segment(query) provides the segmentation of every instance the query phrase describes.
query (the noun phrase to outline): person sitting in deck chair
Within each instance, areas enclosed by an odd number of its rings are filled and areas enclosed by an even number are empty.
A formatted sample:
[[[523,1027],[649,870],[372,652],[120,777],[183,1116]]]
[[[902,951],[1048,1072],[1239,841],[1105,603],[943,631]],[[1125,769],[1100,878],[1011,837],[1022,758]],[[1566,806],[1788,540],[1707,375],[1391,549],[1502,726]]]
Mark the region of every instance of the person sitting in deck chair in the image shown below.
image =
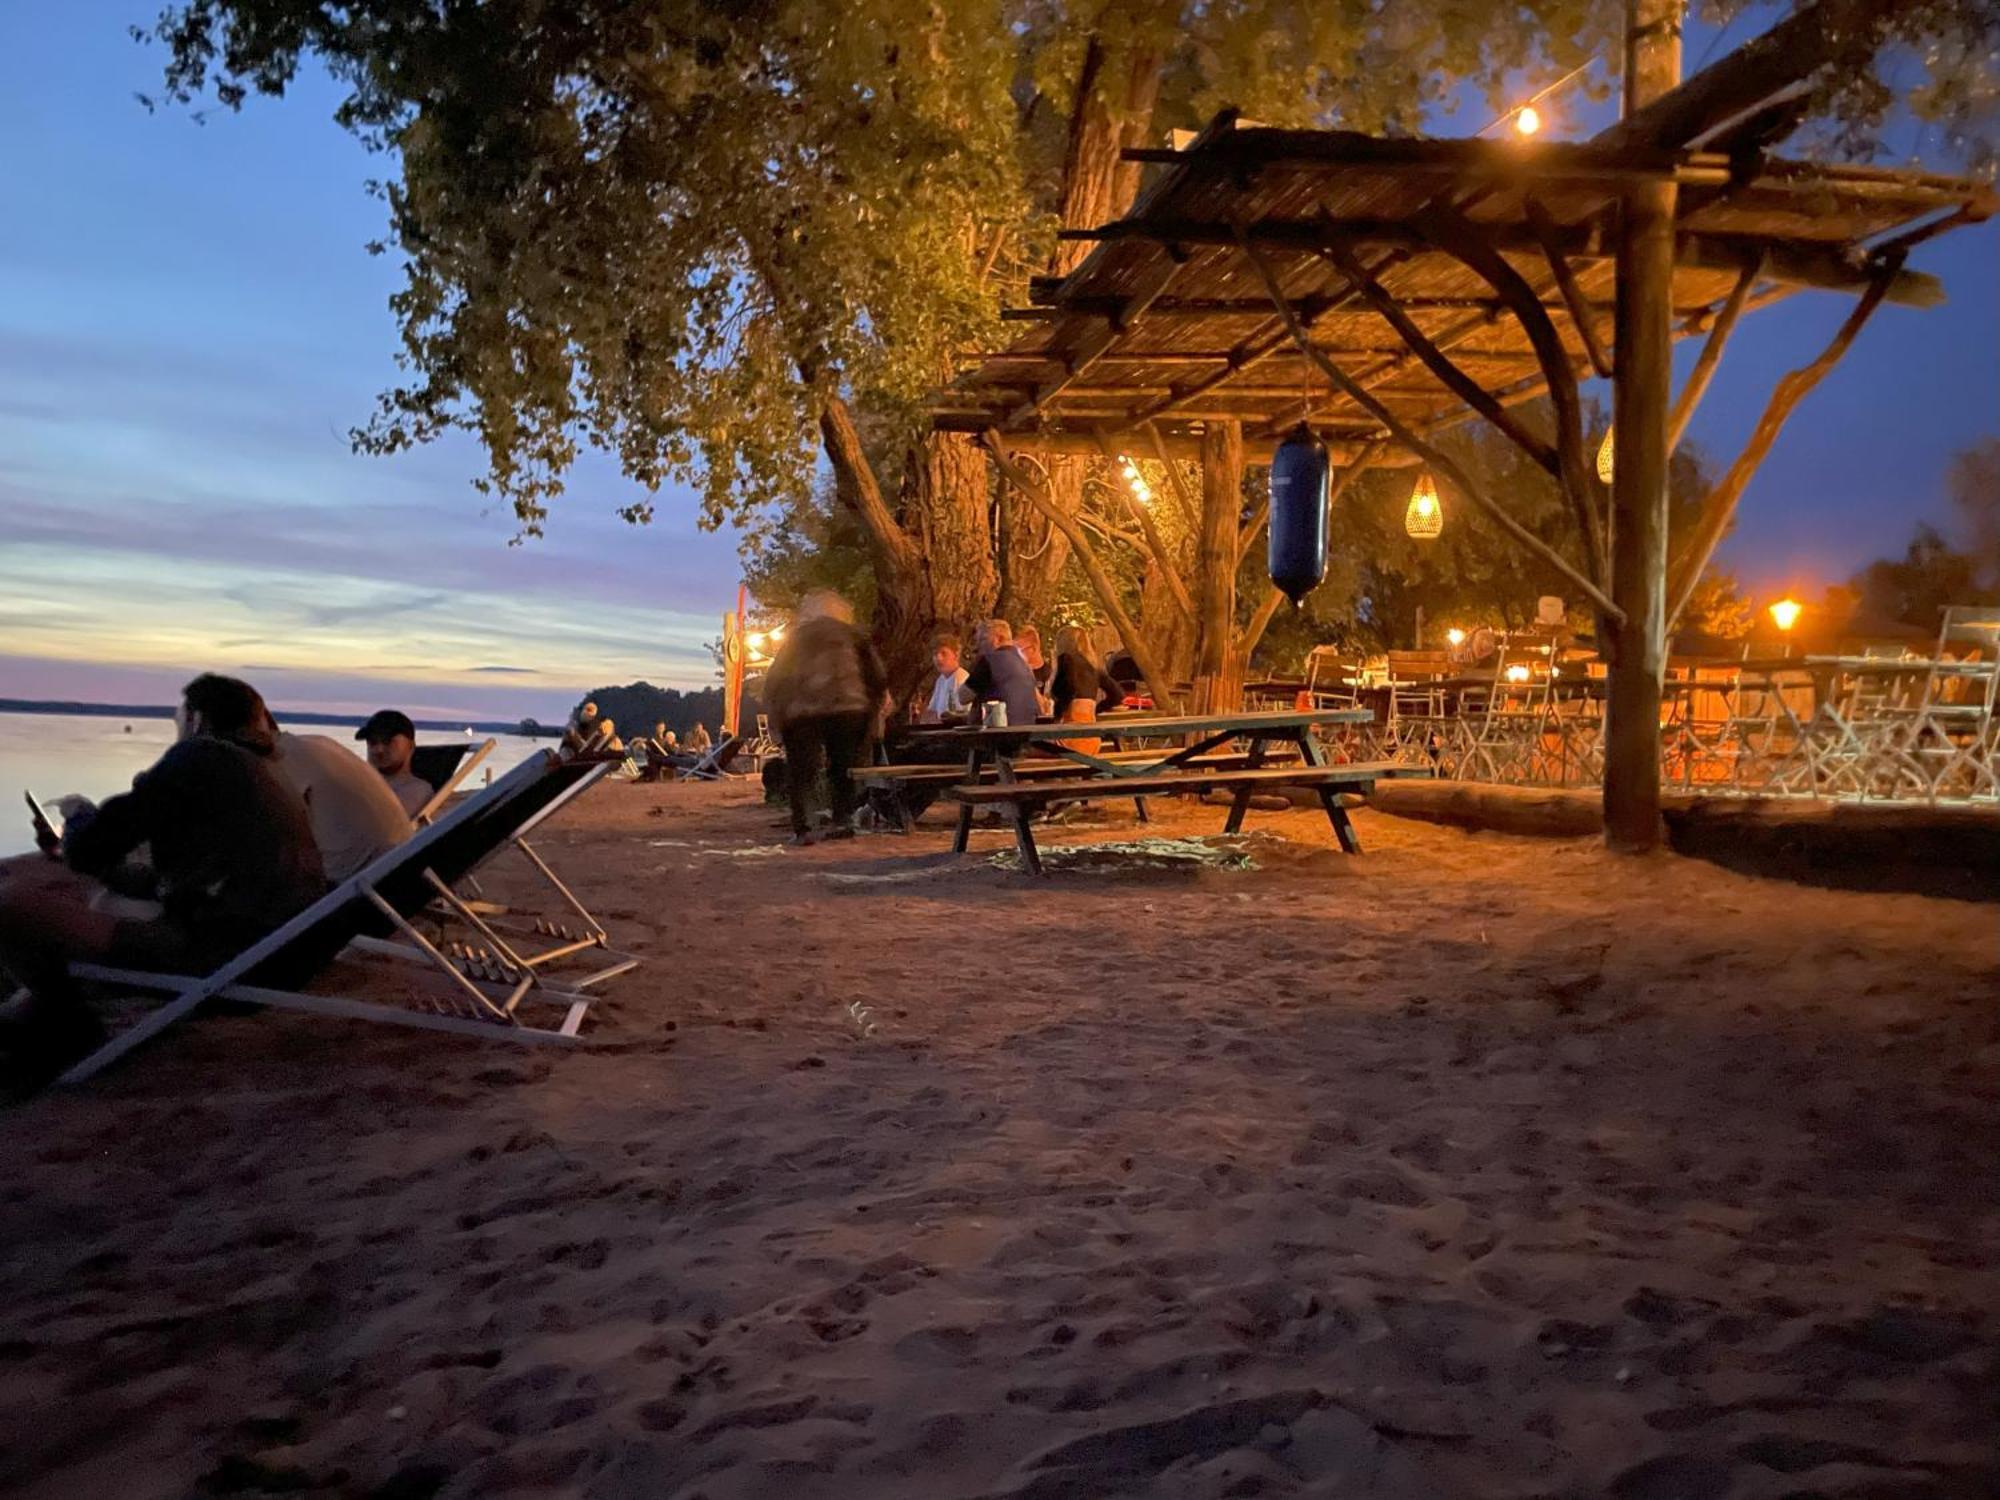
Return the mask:
[[[415,746],[415,726],[408,716],[396,710],[383,709],[373,714],[356,733],[354,739],[366,742],[368,760],[388,786],[409,817],[414,818],[432,799],[436,790],[412,770],[411,761]]]
[[[687,752],[698,757],[705,754],[713,748],[713,741],[704,724],[697,722],[693,727],[686,745]]]
[[[101,1043],[104,1031],[66,971],[70,962],[90,961],[173,974],[205,975],[309,906],[327,887],[306,804],[273,769],[274,735],[256,719],[262,700],[235,680],[205,674],[188,683],[176,716],[178,739],[126,792],[94,808],[81,799],[65,799],[66,822],[59,851],[0,862],[0,968],[27,991],[0,1011],[0,1038],[22,1076],[44,1079]],[[107,893],[158,898],[158,916],[123,916],[100,908]],[[151,867],[142,874],[125,862],[143,845],[150,847]]]
[[[305,802],[328,882],[338,884],[408,838],[413,830],[412,815],[386,779],[335,739],[324,735],[296,734],[278,728],[254,689],[243,689],[255,703],[256,720],[273,734],[276,747],[271,766],[282,781]],[[426,801],[432,789],[424,782]]]
[[[579,708],[565,729],[562,739],[563,749],[570,751],[580,751],[594,739],[600,728],[600,718],[598,708],[594,701],[586,701]]]

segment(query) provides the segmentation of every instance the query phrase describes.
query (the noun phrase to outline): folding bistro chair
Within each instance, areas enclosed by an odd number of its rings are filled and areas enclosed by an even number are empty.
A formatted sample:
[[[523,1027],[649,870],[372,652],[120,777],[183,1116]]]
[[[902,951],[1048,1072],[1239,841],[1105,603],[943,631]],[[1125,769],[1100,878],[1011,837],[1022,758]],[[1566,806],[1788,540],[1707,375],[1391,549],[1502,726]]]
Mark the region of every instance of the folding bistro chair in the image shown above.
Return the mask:
[[[330,891],[287,923],[206,976],[167,975],[88,964],[70,966],[77,979],[169,995],[166,1003],[71,1067],[59,1080],[68,1084],[86,1079],[212,999],[220,998],[336,1016],[519,1041],[575,1042],[589,1006],[585,988],[637,966],[632,958],[564,989],[551,988],[539,971],[552,955],[523,956],[482,915],[458,897],[453,887],[604,775],[616,760],[538,753]],[[426,964],[446,981],[427,993],[411,993],[411,1007],[286,989],[322,971],[348,947]],[[456,960],[415,925],[436,902],[483,937],[485,951]],[[554,1006],[561,1016],[550,1025],[532,1025],[521,1013],[528,1004]]]

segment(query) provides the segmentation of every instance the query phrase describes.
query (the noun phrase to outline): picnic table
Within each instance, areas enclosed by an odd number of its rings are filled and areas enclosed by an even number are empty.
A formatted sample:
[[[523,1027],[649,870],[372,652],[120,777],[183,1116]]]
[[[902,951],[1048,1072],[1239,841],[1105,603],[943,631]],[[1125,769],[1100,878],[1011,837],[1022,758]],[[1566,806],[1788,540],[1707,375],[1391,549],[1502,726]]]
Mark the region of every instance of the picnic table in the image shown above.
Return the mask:
[[[1087,724],[1042,722],[996,728],[973,726],[916,731],[912,738],[941,755],[964,755],[963,779],[944,789],[960,805],[953,852],[966,851],[976,808],[996,804],[1009,809],[1024,866],[1035,874],[1043,873],[1029,818],[1037,808],[1108,796],[1132,796],[1144,817],[1143,797],[1155,793],[1229,790],[1233,796],[1224,831],[1238,832],[1254,792],[1296,786],[1314,789],[1344,852],[1358,853],[1361,845],[1338,795],[1343,790],[1369,790],[1381,777],[1411,773],[1411,768],[1383,762],[1332,765],[1313,731],[1321,727],[1370,723],[1373,714],[1365,708],[1173,715],[1114,712]],[[1068,763],[1069,774],[1042,775],[1041,766],[1052,758]],[[1076,741],[1109,741],[1120,749],[1085,751]],[[1143,751],[1126,746],[1148,741]],[[1032,750],[1037,757],[1017,765]],[[1282,754],[1288,764],[1271,764]]]

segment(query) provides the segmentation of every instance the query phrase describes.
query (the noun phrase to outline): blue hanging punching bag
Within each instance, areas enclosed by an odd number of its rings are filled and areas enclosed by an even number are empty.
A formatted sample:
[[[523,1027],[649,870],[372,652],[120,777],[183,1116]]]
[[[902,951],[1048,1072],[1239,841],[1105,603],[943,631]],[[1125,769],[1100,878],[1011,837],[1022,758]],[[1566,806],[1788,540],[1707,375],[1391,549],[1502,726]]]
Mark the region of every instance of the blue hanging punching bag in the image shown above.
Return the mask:
[[[1326,572],[1330,467],[1328,451],[1304,423],[1297,425],[1278,448],[1271,461],[1268,551],[1268,573],[1273,584],[1296,606],[1323,580]]]

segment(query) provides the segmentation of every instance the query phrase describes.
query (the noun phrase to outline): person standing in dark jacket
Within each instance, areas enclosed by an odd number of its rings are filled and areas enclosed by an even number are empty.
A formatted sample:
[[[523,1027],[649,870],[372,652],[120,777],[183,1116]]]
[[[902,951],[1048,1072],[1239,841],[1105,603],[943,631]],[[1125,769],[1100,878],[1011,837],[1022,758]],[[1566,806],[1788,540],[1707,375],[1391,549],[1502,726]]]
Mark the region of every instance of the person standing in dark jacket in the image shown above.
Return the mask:
[[[771,725],[783,741],[787,785],[795,842],[810,842],[809,797],[824,758],[834,819],[828,837],[851,837],[857,794],[849,770],[862,763],[888,705],[887,675],[875,648],[852,622],[852,609],[837,593],[821,590],[802,600],[794,625],[768,671],[760,696]]]
[[[0,1011],[0,1040],[25,1061],[55,1067],[95,1046],[104,1033],[66,972],[71,962],[86,961],[174,974],[205,975],[291,918],[325,891],[324,873],[305,802],[273,771],[274,734],[260,697],[235,679],[205,675],[188,684],[176,718],[180,736],[152,767],[135,778],[131,791],[75,813],[66,824],[58,857],[32,856],[0,863],[0,967],[28,992]],[[123,916],[102,908],[105,893],[153,896],[157,915]],[[149,866],[137,868],[127,862],[143,846],[150,850]]]

